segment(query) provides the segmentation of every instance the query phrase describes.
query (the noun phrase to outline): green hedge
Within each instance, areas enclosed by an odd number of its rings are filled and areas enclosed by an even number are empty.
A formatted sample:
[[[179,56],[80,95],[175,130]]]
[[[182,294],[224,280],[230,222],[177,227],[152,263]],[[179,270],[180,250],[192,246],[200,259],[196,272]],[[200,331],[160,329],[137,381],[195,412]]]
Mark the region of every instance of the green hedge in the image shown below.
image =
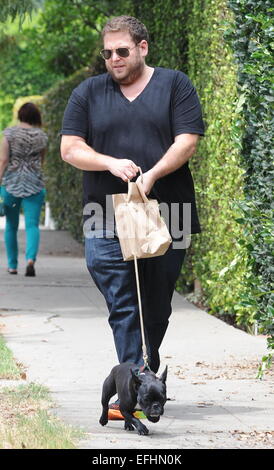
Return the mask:
[[[236,216],[235,201],[243,198],[242,177],[243,172],[240,168],[239,145],[234,141],[237,94],[236,83],[236,70],[231,49],[224,40],[223,35],[225,24],[232,16],[225,0],[212,1],[195,0],[189,2],[190,8],[187,25],[188,49],[188,74],[196,86],[201,101],[206,127],[206,135],[200,142],[199,152],[191,161],[191,167],[195,183],[197,199],[202,229],[202,233],[198,236],[193,237],[193,243],[190,251],[193,270],[192,276],[200,281],[202,289],[202,303],[207,306],[210,312],[220,315],[229,315],[234,323],[237,311],[235,307],[240,297],[245,268],[238,256],[240,246],[241,228],[235,221]],[[183,273],[189,281],[189,263]]]
[[[68,229],[77,240],[82,240],[82,172],[64,162],[60,156],[60,133],[64,111],[69,97],[72,91],[79,83],[87,78],[91,75],[101,73],[102,69],[102,61],[98,62],[93,69],[85,68],[77,72],[67,79],[60,81],[46,93],[41,109],[44,122],[44,128],[49,138],[49,144],[48,151],[45,162],[45,171],[47,194],[47,198],[50,204],[53,219],[55,220],[57,229]]]
[[[241,306],[252,312],[259,324],[260,331],[268,335],[269,356],[265,357],[265,361],[270,361],[274,346],[274,292],[273,288],[274,270],[273,256],[274,252],[274,243],[273,239],[274,227],[273,213],[274,199],[274,158],[273,144],[274,140],[273,111],[274,94],[273,89],[274,68],[273,49],[273,33],[274,27],[273,10],[273,2],[269,0],[230,0],[229,5],[235,16],[234,22],[226,34],[233,47],[238,68],[238,85],[240,97],[240,117],[236,122],[237,133],[236,138],[241,139],[241,147],[242,165],[245,170],[244,179],[244,187],[245,201],[239,204],[242,216],[237,220],[243,229],[243,236],[240,241],[242,248],[247,254],[247,266],[244,282]]]
[[[135,2],[134,14],[146,24],[150,33],[151,41],[148,63],[182,70],[188,74],[197,89],[201,102],[206,125],[206,137],[201,139],[196,156],[191,161],[191,167],[195,183],[199,212],[203,230],[202,235],[194,236],[178,286],[179,290],[186,291],[192,288],[195,278],[200,281],[202,288],[202,297],[197,299],[207,306],[210,312],[220,315],[230,316],[233,323],[239,319],[244,307],[240,305],[242,289],[246,268],[246,255],[238,256],[241,248],[239,242],[242,238],[242,227],[237,224],[236,219],[240,217],[236,202],[244,199],[243,188],[243,171],[240,167],[240,145],[235,122],[237,114],[237,67],[234,62],[231,47],[225,42],[224,32],[232,18],[232,14],[225,0],[212,0],[164,1],[151,1]],[[253,314],[244,319],[246,327],[250,327],[254,321]]]
[[[268,347],[273,352],[274,341],[273,242],[273,133],[273,57],[271,47],[273,39],[273,19],[270,1],[232,0],[228,3],[224,0],[212,1],[195,0],[190,2],[191,7],[188,19],[188,73],[196,85],[202,104],[207,127],[206,137],[201,144],[200,152],[204,157],[192,159],[192,167],[197,190],[198,202],[203,229],[202,235],[196,238],[191,250],[192,254],[193,275],[201,281],[203,296],[202,300],[214,314],[229,314],[236,318],[237,323],[248,329],[257,320],[261,332],[268,335]],[[263,359],[270,363],[271,353]]]
[[[0,132],[10,123],[13,105],[16,99],[23,96],[38,95],[45,93],[48,88],[57,80],[61,78],[61,75],[45,69],[41,66],[41,51],[33,50],[33,46],[26,37],[27,26],[18,32],[14,24],[15,33],[11,28],[6,34],[2,33],[0,36],[0,54],[1,58],[0,63]],[[34,57],[39,56],[40,64]]]
[[[158,66],[176,69],[187,72],[186,47],[187,42],[186,31],[186,25],[188,9],[186,3],[181,0],[146,0],[142,2],[133,1],[134,6],[133,15],[140,19],[144,23],[148,29],[150,38],[149,51],[147,59],[147,63],[152,66]]]

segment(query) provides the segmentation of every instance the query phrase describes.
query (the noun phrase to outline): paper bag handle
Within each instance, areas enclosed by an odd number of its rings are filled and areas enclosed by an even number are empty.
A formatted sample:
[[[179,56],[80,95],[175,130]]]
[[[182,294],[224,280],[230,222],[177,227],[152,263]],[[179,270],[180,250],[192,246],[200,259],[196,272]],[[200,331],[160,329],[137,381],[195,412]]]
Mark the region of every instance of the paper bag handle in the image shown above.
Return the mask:
[[[138,167],[139,169],[140,174],[141,178],[141,184],[136,181],[136,184],[138,188],[140,194],[142,198],[145,203],[149,202],[149,200],[146,195],[143,189],[142,185],[143,179],[143,175],[141,167]],[[128,179],[128,200],[130,199],[131,195],[131,189],[130,182]]]

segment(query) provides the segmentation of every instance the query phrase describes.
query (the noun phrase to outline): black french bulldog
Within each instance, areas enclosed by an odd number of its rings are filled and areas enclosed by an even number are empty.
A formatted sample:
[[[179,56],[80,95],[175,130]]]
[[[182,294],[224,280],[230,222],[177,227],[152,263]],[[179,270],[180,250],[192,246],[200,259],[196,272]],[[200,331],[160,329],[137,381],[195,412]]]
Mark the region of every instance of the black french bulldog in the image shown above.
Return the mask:
[[[147,419],[152,422],[158,422],[161,416],[164,412],[164,405],[166,401],[166,388],[167,366],[159,379],[148,367],[142,370],[133,363],[123,363],[112,368],[110,375],[104,381],[102,392],[102,406],[103,408],[101,417],[99,421],[102,426],[106,425],[108,421],[108,405],[110,398],[117,393],[120,401],[120,411],[125,419],[125,430],[133,431],[135,427],[140,435],[147,435],[149,432],[145,425],[137,418],[133,415],[135,406],[138,402]]]

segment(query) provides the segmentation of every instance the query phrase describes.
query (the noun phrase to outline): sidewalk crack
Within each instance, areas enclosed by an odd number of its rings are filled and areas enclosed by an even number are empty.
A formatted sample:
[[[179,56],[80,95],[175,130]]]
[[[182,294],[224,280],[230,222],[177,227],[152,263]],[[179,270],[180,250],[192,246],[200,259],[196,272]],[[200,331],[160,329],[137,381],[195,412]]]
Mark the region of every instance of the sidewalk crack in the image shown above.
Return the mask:
[[[60,331],[64,331],[64,329],[56,323],[55,323],[51,321],[55,318],[59,318],[58,317],[60,318],[60,315],[56,314],[53,314],[49,316],[44,322],[45,323],[51,323],[56,329],[56,331],[52,331],[51,333],[59,332]]]

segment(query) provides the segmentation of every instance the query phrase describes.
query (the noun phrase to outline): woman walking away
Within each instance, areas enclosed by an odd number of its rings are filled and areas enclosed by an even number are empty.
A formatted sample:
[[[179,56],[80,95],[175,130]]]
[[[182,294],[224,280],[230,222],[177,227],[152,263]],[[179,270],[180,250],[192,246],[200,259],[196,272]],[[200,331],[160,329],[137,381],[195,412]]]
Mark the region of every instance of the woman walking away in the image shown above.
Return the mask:
[[[25,276],[35,276],[34,264],[37,256],[40,238],[39,223],[41,210],[45,197],[45,191],[42,173],[42,168],[48,139],[46,134],[40,128],[42,124],[40,110],[31,102],[23,104],[18,112],[19,125],[5,128],[0,151],[0,182],[2,180],[1,194],[4,198],[6,218],[5,235],[5,241],[8,263],[8,273],[17,275],[18,255],[18,246],[17,235],[21,204],[24,212],[26,236],[26,259],[27,263]]]

